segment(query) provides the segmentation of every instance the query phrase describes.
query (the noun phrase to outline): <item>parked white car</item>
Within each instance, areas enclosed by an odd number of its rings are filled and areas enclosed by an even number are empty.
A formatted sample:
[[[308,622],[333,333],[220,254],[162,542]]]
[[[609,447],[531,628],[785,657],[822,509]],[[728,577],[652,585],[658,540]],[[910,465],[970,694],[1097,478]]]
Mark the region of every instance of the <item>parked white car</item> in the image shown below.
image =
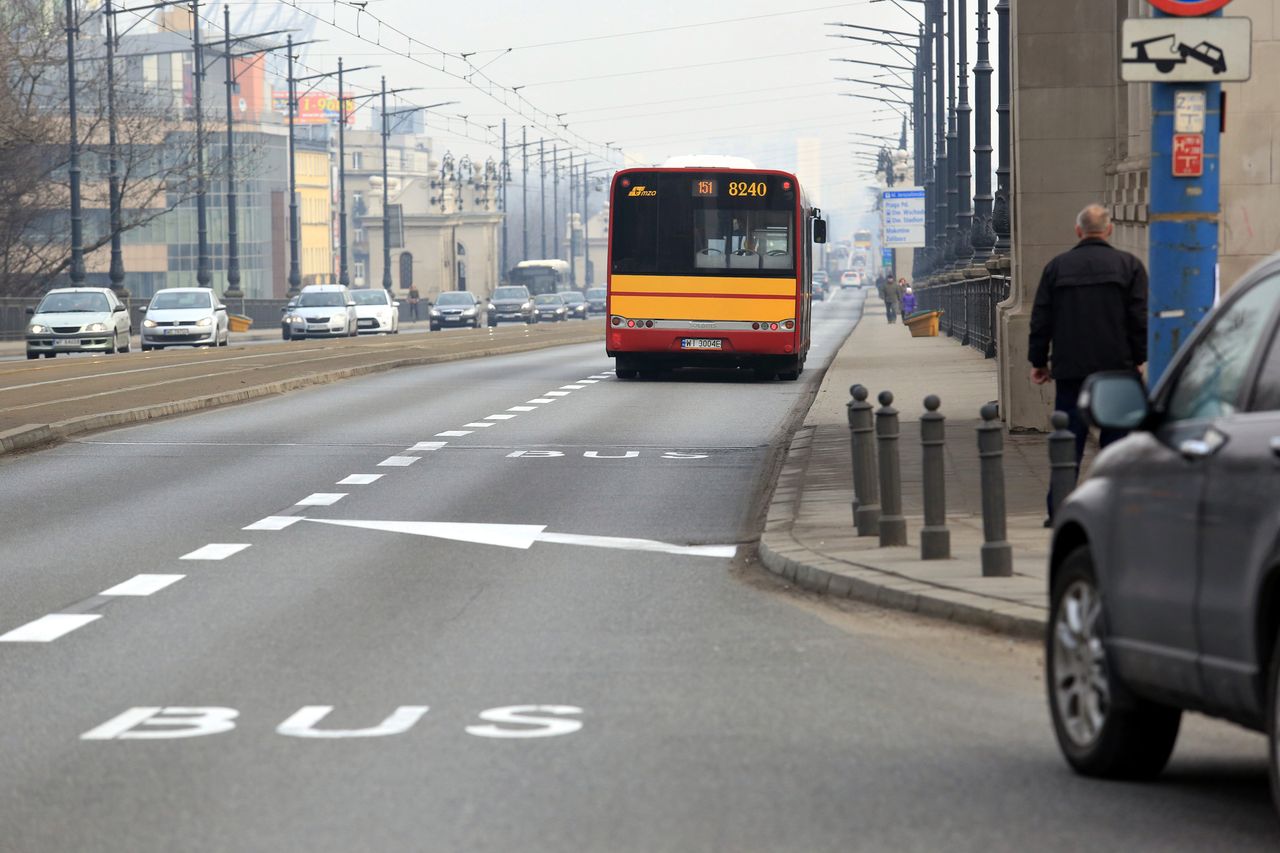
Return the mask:
[[[78,352],[95,352],[112,353],[129,351],[131,328],[127,309],[110,288],[80,287],[51,289],[36,307],[27,311],[32,315],[25,332],[27,359],[55,357],[57,353]]]
[[[158,291],[144,310],[146,315],[141,324],[141,349],[145,351],[177,345],[215,347],[229,344],[228,316],[226,307],[210,288],[195,287],[191,288],[169,288]]]
[[[289,324],[290,338],[295,340],[313,337],[356,336],[358,328],[355,303],[348,288],[342,285],[308,285],[301,290],[296,307],[285,317],[285,322]]]
[[[392,299],[388,291],[382,288],[373,289],[354,289],[349,292],[356,305],[357,326],[360,333],[377,333],[398,334],[399,302]]]

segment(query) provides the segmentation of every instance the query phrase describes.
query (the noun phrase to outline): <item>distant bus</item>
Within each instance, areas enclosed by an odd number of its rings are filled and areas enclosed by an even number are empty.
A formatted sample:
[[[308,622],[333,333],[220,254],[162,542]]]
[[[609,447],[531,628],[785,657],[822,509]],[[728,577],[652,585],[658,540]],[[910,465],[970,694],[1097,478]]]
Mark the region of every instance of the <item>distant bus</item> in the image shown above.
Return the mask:
[[[796,379],[801,374],[810,343],[812,243],[825,241],[825,222],[817,218],[819,211],[810,207],[794,174],[755,168],[745,161],[703,160],[694,165],[623,170],[613,177],[610,206],[606,352],[616,360],[616,375],[623,380],[660,367],[699,366],[734,366],[754,368],[758,377]]]
[[[528,288],[531,295],[535,295],[572,290],[571,269],[569,262],[559,259],[522,260],[509,272],[508,281],[509,285],[523,285]]]
[[[854,247],[870,250],[872,243],[872,232],[867,229],[861,229],[854,232]]]

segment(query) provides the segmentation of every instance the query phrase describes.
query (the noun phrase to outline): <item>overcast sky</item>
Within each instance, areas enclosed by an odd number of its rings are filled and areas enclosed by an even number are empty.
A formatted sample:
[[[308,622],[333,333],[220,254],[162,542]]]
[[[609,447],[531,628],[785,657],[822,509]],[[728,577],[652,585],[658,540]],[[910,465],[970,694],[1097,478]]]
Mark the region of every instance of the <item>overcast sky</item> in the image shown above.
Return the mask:
[[[348,67],[375,63],[380,68],[350,75],[355,86],[376,87],[382,73],[392,87],[419,87],[404,96],[413,104],[460,101],[431,114],[427,123],[439,149],[480,160],[501,155],[484,141],[506,117],[510,142],[519,142],[520,126],[527,123],[531,140],[557,130],[573,144],[618,145],[632,163],[656,163],[679,153],[719,153],[746,156],[761,166],[795,169],[798,138],[820,139],[822,156],[818,173],[799,176],[825,209],[848,216],[869,206],[867,169],[849,132],[899,134],[902,119],[889,107],[839,94],[854,91],[909,98],[909,92],[836,82],[835,77],[859,77],[902,86],[889,70],[833,61],[841,57],[901,65],[907,62],[889,49],[831,36],[855,31],[826,25],[840,21],[914,32],[920,3],[796,1],[792,9],[764,0],[588,4],[579,0],[497,1],[426,5],[419,0],[368,0],[365,14],[333,0],[298,0],[294,16],[311,24],[311,37],[325,40],[306,49],[302,62],[326,71],[342,56]],[[233,29],[242,32],[250,12],[258,24],[284,1],[233,2]],[[477,75],[474,86],[458,78],[476,69],[509,92],[494,88],[498,101],[479,90],[489,85]],[[564,129],[536,110],[560,116]],[[471,127],[447,116],[467,115]],[[970,9],[969,31],[977,25]]]

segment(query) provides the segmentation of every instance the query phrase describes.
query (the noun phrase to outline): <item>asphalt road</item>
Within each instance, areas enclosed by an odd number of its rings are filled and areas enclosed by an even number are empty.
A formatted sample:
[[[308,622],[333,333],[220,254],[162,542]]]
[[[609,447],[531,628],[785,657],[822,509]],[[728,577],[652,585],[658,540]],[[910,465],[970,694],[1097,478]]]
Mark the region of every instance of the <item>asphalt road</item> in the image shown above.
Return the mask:
[[[1076,780],[1056,756],[1043,706],[1036,648],[865,609],[836,610],[773,585],[748,560],[772,460],[815,387],[819,369],[786,384],[708,373],[620,383],[597,343],[393,371],[210,412],[95,435],[45,451],[0,459],[0,501],[5,517],[0,615],[1,851],[704,850],[1274,850],[1280,838],[1267,798],[1263,741],[1220,724],[1193,719],[1164,781],[1148,786]],[[849,293],[818,307],[812,367],[827,361],[857,319],[861,301]]]

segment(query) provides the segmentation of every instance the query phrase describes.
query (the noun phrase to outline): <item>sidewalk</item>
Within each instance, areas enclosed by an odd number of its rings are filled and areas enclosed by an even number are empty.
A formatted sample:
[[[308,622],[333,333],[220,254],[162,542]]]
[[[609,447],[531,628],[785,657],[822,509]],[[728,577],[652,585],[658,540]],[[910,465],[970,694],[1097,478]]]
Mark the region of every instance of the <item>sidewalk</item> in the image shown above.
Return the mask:
[[[983,541],[976,434],[981,406],[997,397],[996,362],[948,337],[912,338],[902,323],[887,324],[881,300],[871,291],[860,323],[835,357],[803,425],[791,443],[770,508],[760,547],[761,562],[771,571],[813,591],[936,616],[1020,636],[1040,637],[1047,617],[1046,581],[1049,532],[1042,527],[1048,481],[1047,443],[1043,435],[1006,435],[1004,458],[1009,539],[1015,556],[1013,577],[983,578],[979,551]],[[892,391],[901,422],[900,456],[909,545],[880,549],[877,537],[858,537],[852,523],[852,477],[846,404],[852,383],[867,386],[873,401],[882,390]],[[946,488],[952,559],[921,561],[918,536],[923,512],[919,419],[927,394],[938,394],[947,419]]]

